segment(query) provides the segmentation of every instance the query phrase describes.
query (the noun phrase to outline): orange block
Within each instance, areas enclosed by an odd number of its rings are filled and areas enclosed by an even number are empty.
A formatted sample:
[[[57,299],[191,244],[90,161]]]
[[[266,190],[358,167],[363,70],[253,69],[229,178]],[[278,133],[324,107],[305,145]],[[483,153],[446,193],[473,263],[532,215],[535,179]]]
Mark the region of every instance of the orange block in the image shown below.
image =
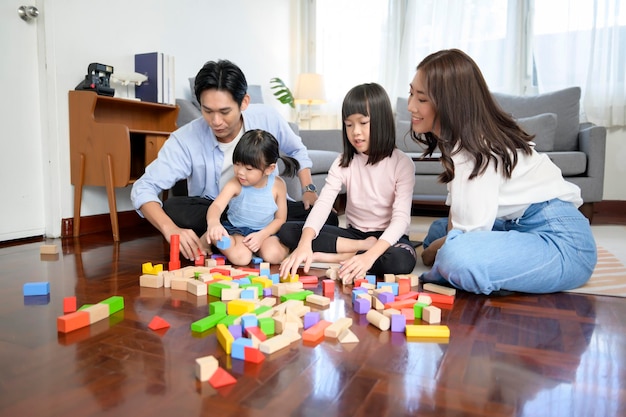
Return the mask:
[[[225,276],[230,276],[231,272],[231,270],[230,269],[220,268],[212,268],[208,271],[211,273],[218,273]]]
[[[411,283],[409,278],[399,278],[397,279],[398,287],[398,294],[401,295],[408,293],[411,291]]]
[[[248,346],[244,346],[244,361],[255,363],[260,363],[264,361],[265,357],[265,355],[259,350],[253,347]]]
[[[256,327],[249,327],[245,328],[245,332],[249,334],[252,334],[256,337],[262,342],[266,340],[267,340],[267,336],[259,329],[261,328],[254,326]]]
[[[416,303],[416,299],[409,298],[411,299],[407,299],[399,301],[395,301],[388,303],[384,304],[384,309],[392,308],[400,311],[404,308],[412,308],[415,303]]]
[[[219,367],[214,374],[209,380],[209,382],[213,388],[218,388],[236,383],[236,379],[221,367]]]
[[[404,316],[405,316],[407,322],[410,321],[412,321],[411,322],[415,320],[415,313],[413,309],[414,308],[404,308],[401,310],[401,314]]]
[[[88,312],[84,311],[77,311],[72,313],[61,316],[57,318],[57,328],[58,332],[63,333],[67,333],[90,325],[90,316]]]
[[[320,339],[324,339],[324,330],[333,323],[325,320],[320,320],[320,321],[306,330],[302,334],[302,340],[308,342],[315,342]]]
[[[151,330],[155,330],[155,331],[160,329],[169,328],[170,324],[165,320],[158,316],[154,316],[154,317],[151,321],[148,326]]]
[[[65,297],[63,300],[63,310],[64,314],[71,313],[75,312],[77,309],[77,301],[76,296],[73,296],[69,297]]]
[[[414,291],[410,291],[403,294],[401,294],[395,297],[395,301],[400,301],[408,299],[412,299],[417,300],[419,293]]]
[[[304,284],[316,284],[317,286],[318,281],[318,277],[316,276],[300,276],[298,280]]]
[[[354,280],[354,288],[359,287],[364,283],[368,283],[368,280],[363,278],[359,278]]]

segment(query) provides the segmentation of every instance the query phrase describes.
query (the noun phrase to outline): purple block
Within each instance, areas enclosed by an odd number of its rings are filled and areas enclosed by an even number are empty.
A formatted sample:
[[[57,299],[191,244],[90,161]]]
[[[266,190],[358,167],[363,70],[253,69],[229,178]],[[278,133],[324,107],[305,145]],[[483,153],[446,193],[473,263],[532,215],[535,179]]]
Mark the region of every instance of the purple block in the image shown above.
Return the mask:
[[[391,315],[391,331],[394,332],[405,332],[406,326],[406,317],[402,314],[395,314]]]
[[[320,321],[320,316],[319,312],[307,312],[309,313],[305,313],[303,320],[303,326],[304,330],[308,329]]]
[[[362,293],[366,293],[369,291],[365,288],[361,287],[357,287],[352,290],[352,302],[354,303],[356,300],[358,295]]]
[[[354,303],[354,311],[358,314],[366,314],[371,308],[371,304],[370,300],[362,298],[357,298]]]
[[[228,328],[229,332],[233,335],[234,339],[237,339],[242,337],[242,329],[241,325],[229,325]]]
[[[395,300],[393,293],[389,292],[378,293],[378,299],[384,304],[392,302]]]
[[[271,296],[272,294],[272,289],[268,287],[269,288],[264,288],[263,291],[263,296],[266,297]]]

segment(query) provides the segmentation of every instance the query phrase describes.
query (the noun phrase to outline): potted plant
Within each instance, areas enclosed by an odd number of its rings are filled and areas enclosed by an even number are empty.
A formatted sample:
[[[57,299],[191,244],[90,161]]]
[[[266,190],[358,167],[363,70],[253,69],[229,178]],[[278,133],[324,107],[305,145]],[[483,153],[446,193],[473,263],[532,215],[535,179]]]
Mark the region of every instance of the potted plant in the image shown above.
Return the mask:
[[[285,84],[281,79],[276,77],[270,80],[270,89],[275,90],[273,94],[280,102],[284,104],[288,104],[291,108],[295,109],[295,103],[293,95],[291,91]]]

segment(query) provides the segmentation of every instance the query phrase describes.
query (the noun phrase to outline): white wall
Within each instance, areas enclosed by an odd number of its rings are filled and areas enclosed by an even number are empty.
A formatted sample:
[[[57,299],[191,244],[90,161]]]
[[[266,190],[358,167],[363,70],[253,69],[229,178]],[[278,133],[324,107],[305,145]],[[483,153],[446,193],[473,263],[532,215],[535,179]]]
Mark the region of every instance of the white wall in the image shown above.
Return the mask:
[[[266,102],[273,105],[287,116],[289,110],[274,99],[269,88],[269,79],[278,75],[290,85],[294,84],[301,60],[297,35],[299,28],[298,11],[301,6],[300,0],[131,0],[110,0],[104,3],[86,2],[82,0],[38,0],[37,4],[42,14],[40,18],[45,26],[44,41],[40,40],[40,56],[46,63],[45,107],[48,113],[44,118],[44,147],[52,150],[48,156],[52,166],[57,167],[46,181],[54,196],[49,203],[61,217],[50,219],[45,231],[51,236],[59,236],[61,219],[73,217],[73,188],[70,181],[69,137],[67,93],[83,79],[89,63],[96,62],[114,66],[119,72],[129,72],[134,70],[134,53],[159,51],[176,56],[176,97],[190,97],[188,77],[193,76],[206,60],[229,59],[238,64],[245,72],[249,83],[262,85]],[[617,129],[609,132],[607,151],[604,200],[626,200],[626,188],[624,184],[626,151],[626,129]],[[83,197],[82,216],[108,213],[108,204],[104,187],[86,187]],[[130,187],[117,190],[118,211],[131,210],[129,195]]]
[[[70,181],[69,136],[67,91],[74,89],[86,73],[89,63],[96,62],[113,66],[119,72],[130,72],[134,71],[134,54],[158,51],[176,56],[176,97],[190,97],[188,78],[195,75],[207,60],[228,59],[240,66],[246,75],[248,83],[262,85],[265,100],[284,113],[286,106],[273,99],[268,80],[277,76],[290,83],[296,78],[298,61],[291,57],[297,49],[297,0],[233,0],[225,1],[191,0],[110,0],[104,3],[94,3],[81,0],[43,0],[42,15],[45,26],[45,55],[48,76],[47,95],[53,98],[56,108],[50,113],[55,125],[44,139],[54,142],[58,152],[50,158],[59,158],[58,187],[61,218],[52,220],[52,230],[47,230],[48,235],[59,235],[61,219],[73,217],[73,188]],[[104,187],[85,187],[81,215],[86,216],[108,212],[108,204]],[[129,197],[130,187],[116,191],[118,211],[132,210]],[[115,93],[126,96],[125,88]]]

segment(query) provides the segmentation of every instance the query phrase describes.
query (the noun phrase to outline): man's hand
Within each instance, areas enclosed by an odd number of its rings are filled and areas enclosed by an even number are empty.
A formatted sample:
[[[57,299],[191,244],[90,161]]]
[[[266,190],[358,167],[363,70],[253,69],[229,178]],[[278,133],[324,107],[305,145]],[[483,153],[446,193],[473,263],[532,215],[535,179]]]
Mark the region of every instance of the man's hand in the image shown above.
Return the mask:
[[[179,249],[184,258],[193,261],[200,254],[207,255],[206,245],[202,245],[200,239],[193,230],[187,229],[175,228],[168,232],[165,238],[171,243],[171,236],[176,234],[179,235],[180,240]]]
[[[315,203],[318,198],[318,195],[314,192],[304,192],[302,195],[302,201],[304,205],[305,210],[309,210]]]

